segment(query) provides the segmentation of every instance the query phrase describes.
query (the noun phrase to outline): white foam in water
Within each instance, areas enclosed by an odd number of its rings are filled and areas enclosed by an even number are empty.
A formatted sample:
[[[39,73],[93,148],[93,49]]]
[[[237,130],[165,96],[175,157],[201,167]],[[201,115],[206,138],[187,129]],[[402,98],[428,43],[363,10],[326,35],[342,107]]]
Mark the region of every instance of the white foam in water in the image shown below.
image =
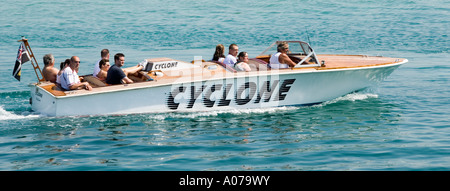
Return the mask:
[[[340,97],[339,97],[335,99],[328,101],[325,102],[321,104],[316,105],[319,106],[324,106],[330,104],[336,103],[342,101],[352,101],[352,102],[360,100],[364,100],[370,98],[378,98],[378,95],[369,93],[353,93]]]
[[[17,115],[11,112],[7,111],[2,107],[4,106],[0,106],[0,120],[11,120],[18,119],[33,118],[40,117],[37,115]]]
[[[337,98],[334,100],[339,101],[353,101],[364,100],[370,98],[378,98],[378,95],[369,93],[351,93],[353,94],[348,94],[342,97]]]
[[[253,114],[270,113],[287,111],[294,110],[298,109],[298,107],[292,106],[286,106],[282,107],[275,107],[265,108],[243,109],[239,109],[223,110],[211,111],[199,112],[173,113],[159,114],[150,116],[150,118],[161,120],[163,120],[167,118],[187,118],[208,117],[212,117],[217,116],[221,114],[231,114],[235,115],[244,114]]]

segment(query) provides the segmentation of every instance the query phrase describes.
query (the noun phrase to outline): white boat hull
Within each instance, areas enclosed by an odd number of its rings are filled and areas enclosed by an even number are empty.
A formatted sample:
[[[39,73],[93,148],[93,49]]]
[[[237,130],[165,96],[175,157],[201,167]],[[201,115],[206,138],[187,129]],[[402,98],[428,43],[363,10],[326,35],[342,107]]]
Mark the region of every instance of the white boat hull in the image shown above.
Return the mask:
[[[32,109],[44,115],[53,116],[105,115],[118,114],[171,112],[189,112],[219,110],[258,108],[299,105],[306,105],[324,102],[379,83],[392,73],[397,68],[408,60],[402,62],[377,66],[323,70],[293,70],[283,73],[272,73],[268,72],[255,74],[249,73],[245,75],[234,75],[219,79],[196,80],[162,85],[152,85],[150,81],[148,86],[131,86],[127,88],[115,91],[96,92],[80,95],[55,96],[36,84],[31,85]]]

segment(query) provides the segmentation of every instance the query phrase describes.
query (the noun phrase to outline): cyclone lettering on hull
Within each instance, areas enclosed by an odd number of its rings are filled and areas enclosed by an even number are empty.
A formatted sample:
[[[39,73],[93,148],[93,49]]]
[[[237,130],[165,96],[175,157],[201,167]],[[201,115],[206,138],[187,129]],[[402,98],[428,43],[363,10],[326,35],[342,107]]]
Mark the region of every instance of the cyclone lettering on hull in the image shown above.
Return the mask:
[[[259,89],[256,82],[245,82],[234,87],[235,83],[226,83],[222,84],[220,83],[209,85],[204,84],[199,86],[193,85],[187,86],[183,85],[175,86],[168,94],[166,101],[166,105],[169,109],[174,110],[180,109],[180,105],[182,102],[186,109],[191,109],[197,104],[201,104],[205,107],[209,108],[216,107],[230,106],[233,102],[237,105],[257,104],[262,102],[279,101],[283,101],[288,94],[292,85],[295,81],[295,79],[285,79],[280,84],[280,80],[264,81]],[[204,95],[201,101],[197,102],[200,95]],[[176,97],[181,97],[177,101]],[[231,95],[233,91],[235,95]]]

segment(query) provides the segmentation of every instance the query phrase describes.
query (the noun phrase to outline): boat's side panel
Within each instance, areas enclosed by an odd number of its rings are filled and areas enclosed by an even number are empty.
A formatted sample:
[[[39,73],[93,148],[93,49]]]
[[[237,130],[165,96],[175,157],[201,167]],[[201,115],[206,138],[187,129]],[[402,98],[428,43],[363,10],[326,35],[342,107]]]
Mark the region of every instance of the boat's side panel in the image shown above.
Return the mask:
[[[294,98],[290,97],[287,101],[294,104],[299,102],[303,104],[317,103],[331,100],[340,96],[375,85],[383,80],[393,72],[399,65],[392,65],[394,66],[375,67],[355,69],[330,70],[320,71],[299,76],[298,82],[294,87],[295,94]]]
[[[164,109],[165,104],[162,100],[164,93],[168,91],[169,87],[163,86],[164,87],[146,88],[124,91],[119,91],[81,96],[69,97],[63,97],[58,99],[57,110],[57,116],[78,115],[94,115],[117,114],[142,113],[145,112],[158,112]]]

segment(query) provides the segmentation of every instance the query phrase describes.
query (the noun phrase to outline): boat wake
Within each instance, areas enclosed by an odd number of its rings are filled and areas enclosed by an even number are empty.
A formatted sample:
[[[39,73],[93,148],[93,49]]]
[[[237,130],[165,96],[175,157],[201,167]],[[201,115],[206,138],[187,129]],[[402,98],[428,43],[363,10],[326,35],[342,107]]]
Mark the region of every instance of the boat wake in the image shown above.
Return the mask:
[[[0,106],[0,120],[10,120],[23,119],[36,118],[40,116],[38,115],[29,114],[27,115],[19,115],[12,113],[14,112],[7,111],[2,107],[4,106]]]
[[[221,110],[212,111],[196,112],[187,112],[167,113],[163,113],[152,115],[151,114],[150,118],[160,120],[162,120],[170,118],[185,118],[192,119],[202,117],[214,117],[226,115],[241,115],[256,114],[275,113],[286,112],[294,110],[296,110],[300,107],[292,106],[284,106],[283,107],[263,108],[247,109],[243,109]]]
[[[374,98],[378,98],[378,96],[377,94],[369,93],[363,93],[357,92],[355,93],[347,94],[347,95],[339,97],[329,101],[324,102],[320,104],[315,105],[312,107],[323,107],[327,105],[345,101],[349,101],[353,102],[367,99]]]

